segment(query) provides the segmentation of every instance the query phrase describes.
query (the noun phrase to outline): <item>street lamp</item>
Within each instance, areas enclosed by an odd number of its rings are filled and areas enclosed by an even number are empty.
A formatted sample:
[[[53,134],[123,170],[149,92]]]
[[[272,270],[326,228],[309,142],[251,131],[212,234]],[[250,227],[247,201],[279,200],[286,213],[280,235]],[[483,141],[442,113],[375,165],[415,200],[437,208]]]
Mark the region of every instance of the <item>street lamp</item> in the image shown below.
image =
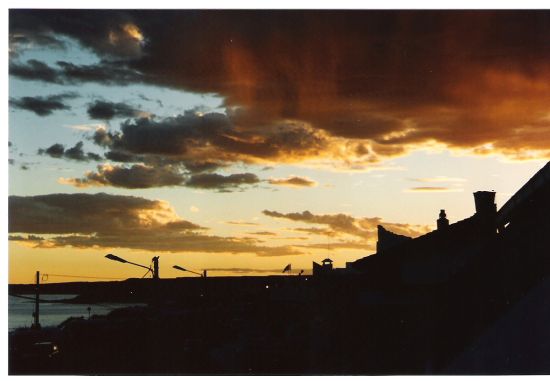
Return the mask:
[[[206,269],[203,274],[190,270],[184,268],[177,265],[174,265],[173,268],[181,271],[188,272],[201,276],[201,277],[205,277],[206,275]]]
[[[159,278],[158,262],[159,257],[153,257],[152,261],[154,265],[153,268],[142,265],[129,261],[126,260],[122,258],[112,254],[106,254],[105,258],[123,263],[126,263],[141,267],[147,269],[152,272],[152,276],[154,280]]]

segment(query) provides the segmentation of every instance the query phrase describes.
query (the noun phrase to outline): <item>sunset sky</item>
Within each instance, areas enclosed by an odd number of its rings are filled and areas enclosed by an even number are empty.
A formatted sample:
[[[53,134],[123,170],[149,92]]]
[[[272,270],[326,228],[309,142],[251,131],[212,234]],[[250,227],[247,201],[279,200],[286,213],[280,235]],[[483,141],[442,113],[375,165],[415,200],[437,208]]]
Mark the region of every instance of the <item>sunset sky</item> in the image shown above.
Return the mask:
[[[440,209],[445,209],[451,224],[474,214],[473,191],[495,190],[498,208],[550,159],[550,11],[183,11],[10,10],[9,23],[9,283],[32,283],[35,270],[51,275],[47,282],[115,278],[142,277],[144,269],[104,259],[107,252],[147,266],[153,256],[160,255],[160,278],[195,275],[172,270],[174,264],[197,271],[208,269],[210,275],[272,275],[291,263],[294,271],[311,271],[311,262],[330,257],[337,267],[375,252],[377,224],[399,234],[418,236],[434,229]]]

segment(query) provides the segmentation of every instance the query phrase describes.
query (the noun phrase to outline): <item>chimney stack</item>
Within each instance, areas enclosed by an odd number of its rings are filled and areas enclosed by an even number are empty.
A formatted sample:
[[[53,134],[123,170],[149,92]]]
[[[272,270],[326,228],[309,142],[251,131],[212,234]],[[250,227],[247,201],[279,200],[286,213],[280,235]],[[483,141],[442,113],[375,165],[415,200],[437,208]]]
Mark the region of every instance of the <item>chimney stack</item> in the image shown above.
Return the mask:
[[[496,213],[495,195],[495,191],[479,191],[473,193],[475,202],[476,215],[483,216],[494,216]]]
[[[437,230],[442,230],[448,227],[449,225],[449,220],[446,218],[446,214],[444,209],[441,209],[439,214],[439,218],[437,221]]]

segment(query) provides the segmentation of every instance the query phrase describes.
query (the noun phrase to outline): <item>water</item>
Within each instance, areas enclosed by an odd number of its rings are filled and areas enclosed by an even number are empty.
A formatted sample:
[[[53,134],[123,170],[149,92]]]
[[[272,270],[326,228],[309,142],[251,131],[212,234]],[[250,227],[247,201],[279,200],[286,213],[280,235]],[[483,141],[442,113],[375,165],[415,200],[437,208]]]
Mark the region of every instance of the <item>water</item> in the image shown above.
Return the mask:
[[[113,303],[99,304],[74,304],[56,303],[40,302],[40,323],[42,327],[51,326],[56,326],[70,317],[88,317],[88,307],[91,308],[90,315],[104,315],[115,309],[125,307],[144,304]],[[34,301],[32,300],[9,296],[8,317],[8,329],[11,331],[23,327],[29,327],[33,324],[34,319],[32,314],[34,310]],[[41,299],[46,300],[55,300],[70,299],[77,295],[46,295],[41,295]],[[35,295],[22,295],[32,297]]]

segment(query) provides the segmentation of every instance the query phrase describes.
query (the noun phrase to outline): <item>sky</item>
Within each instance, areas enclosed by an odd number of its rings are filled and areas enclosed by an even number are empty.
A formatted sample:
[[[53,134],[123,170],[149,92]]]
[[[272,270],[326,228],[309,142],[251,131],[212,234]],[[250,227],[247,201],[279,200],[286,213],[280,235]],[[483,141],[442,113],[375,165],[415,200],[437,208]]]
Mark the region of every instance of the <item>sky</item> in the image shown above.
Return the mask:
[[[371,11],[55,10],[11,10],[9,14],[9,93],[8,234],[10,283],[31,283],[38,269],[46,282],[143,277],[144,269],[104,259],[107,252],[147,266],[153,256],[160,256],[160,278],[197,275],[172,269],[174,264],[196,271],[208,270],[209,276],[276,275],[289,263],[294,271],[311,272],[312,262],[330,257],[337,268],[375,252],[377,224],[395,233],[415,237],[433,230],[440,209],[445,209],[451,224],[474,214],[473,191],[494,189],[498,208],[549,160],[550,150],[550,11]]]

